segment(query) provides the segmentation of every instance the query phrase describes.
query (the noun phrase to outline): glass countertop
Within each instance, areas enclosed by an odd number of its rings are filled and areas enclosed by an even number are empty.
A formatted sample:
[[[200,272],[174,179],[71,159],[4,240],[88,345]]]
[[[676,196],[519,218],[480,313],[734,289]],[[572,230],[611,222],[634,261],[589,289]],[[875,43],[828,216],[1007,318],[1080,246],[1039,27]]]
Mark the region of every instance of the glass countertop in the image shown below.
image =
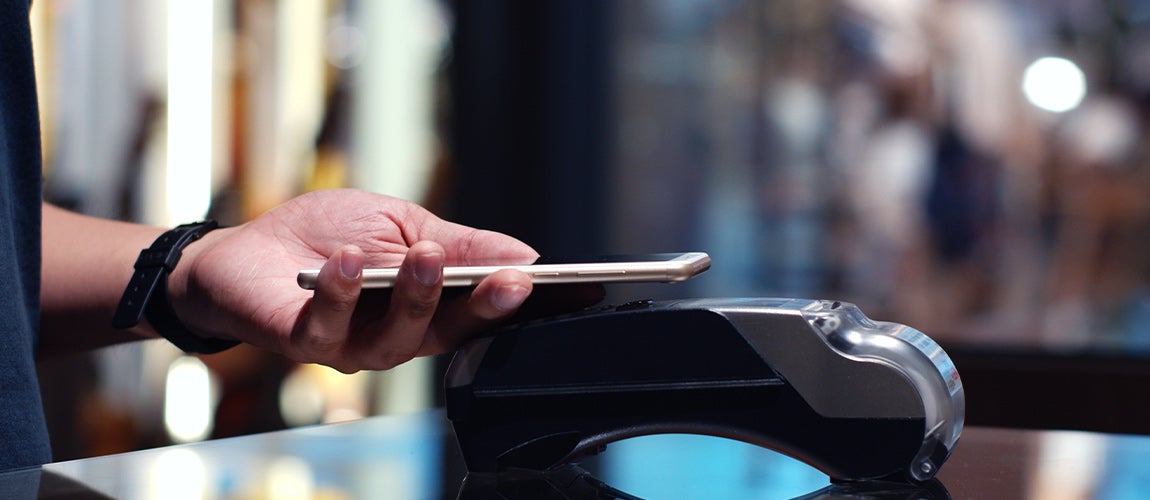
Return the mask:
[[[407,415],[374,417],[348,423],[325,425],[49,464],[42,468],[0,474],[0,495],[7,498],[57,498],[187,499],[355,499],[364,498],[419,499],[457,498],[466,472],[442,410]],[[1121,499],[1150,497],[1150,437],[1063,431],[1029,431],[968,427],[949,461],[929,488],[882,484],[861,486],[872,489],[868,498],[1092,498]],[[825,474],[784,455],[733,440],[692,435],[656,435],[612,443],[605,452],[578,463],[581,468],[617,490],[642,498],[858,498],[860,485],[832,486]]]

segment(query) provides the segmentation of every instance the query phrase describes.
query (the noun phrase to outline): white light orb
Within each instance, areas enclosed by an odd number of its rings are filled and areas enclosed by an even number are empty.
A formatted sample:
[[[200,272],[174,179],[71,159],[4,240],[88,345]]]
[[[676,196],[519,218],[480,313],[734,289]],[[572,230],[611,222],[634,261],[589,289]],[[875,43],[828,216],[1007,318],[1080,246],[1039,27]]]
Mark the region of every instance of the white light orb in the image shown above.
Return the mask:
[[[1076,108],[1082,101],[1086,94],[1086,80],[1083,71],[1073,62],[1065,58],[1053,57],[1044,57],[1036,60],[1027,67],[1023,75],[1022,89],[1025,96],[1031,104],[1041,109],[1056,113],[1062,113]]]

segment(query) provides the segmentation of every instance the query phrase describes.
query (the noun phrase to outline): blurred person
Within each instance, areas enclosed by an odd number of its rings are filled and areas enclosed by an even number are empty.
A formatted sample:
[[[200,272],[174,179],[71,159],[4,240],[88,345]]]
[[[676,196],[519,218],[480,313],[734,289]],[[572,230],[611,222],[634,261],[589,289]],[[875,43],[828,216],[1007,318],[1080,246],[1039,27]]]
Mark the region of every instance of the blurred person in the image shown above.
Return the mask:
[[[925,222],[920,207],[927,187],[932,166],[932,152],[936,147],[928,95],[924,86],[929,76],[924,72],[913,76],[892,75],[876,78],[868,84],[874,89],[853,97],[874,97],[878,104],[870,117],[854,118],[857,148],[842,167],[846,182],[843,202],[854,217],[853,254],[847,257],[846,285],[853,293],[870,298],[872,308],[905,318],[912,318],[915,324],[927,324],[919,311],[927,310],[930,284],[925,282],[926,252]]]
[[[448,351],[468,335],[514,314],[533,290],[529,276],[515,270],[500,271],[468,291],[443,293],[442,266],[496,258],[531,262],[537,255],[531,247],[509,236],[446,222],[413,203],[351,189],[304,194],[243,225],[212,230],[210,224],[182,230],[205,234],[185,246],[171,273],[151,267],[132,270],[142,250],[153,244],[166,229],[94,218],[69,212],[43,202],[38,115],[27,0],[0,0],[0,275],[0,470],[42,464],[52,460],[34,366],[38,357],[162,335],[187,351],[210,353],[244,342],[279,353],[298,362],[321,363],[345,372],[388,369],[415,357]],[[362,269],[398,265],[401,270],[397,285],[388,293],[361,293]],[[294,277],[301,268],[322,268],[314,294],[296,286]],[[149,299],[121,300],[122,295],[133,296],[132,287],[157,286]],[[137,323],[129,328],[113,328],[112,317],[123,314]],[[138,320],[146,303],[147,321]]]
[[[1048,206],[1044,215],[1048,229],[1050,270],[1042,298],[1046,316],[1040,330],[1044,338],[1067,342],[1091,341],[1143,347],[1150,343],[1145,327],[1147,277],[1150,272],[1150,262],[1145,257],[1150,246],[1150,199],[1145,195],[1150,188],[1150,174],[1142,148],[1145,125],[1134,101],[1118,95],[1093,95],[1066,117],[1052,133],[1057,154],[1051,154],[1049,168]]]

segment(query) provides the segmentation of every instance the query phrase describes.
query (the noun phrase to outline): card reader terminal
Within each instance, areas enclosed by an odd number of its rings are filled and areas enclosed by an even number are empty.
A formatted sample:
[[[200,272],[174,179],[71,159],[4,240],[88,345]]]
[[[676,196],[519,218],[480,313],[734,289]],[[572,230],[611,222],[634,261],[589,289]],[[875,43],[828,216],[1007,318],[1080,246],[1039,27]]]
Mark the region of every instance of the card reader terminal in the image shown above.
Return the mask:
[[[749,298],[633,302],[517,324],[469,342],[455,355],[445,379],[447,412],[470,472],[488,473],[517,469],[544,470],[566,464],[621,439],[650,434],[689,433],[731,438],[773,449],[808,463],[840,482],[872,479],[926,481],[936,474],[961,436],[964,414],[964,391],[956,368],[940,346],[918,330],[899,324],[871,321],[853,304],[820,300]]]

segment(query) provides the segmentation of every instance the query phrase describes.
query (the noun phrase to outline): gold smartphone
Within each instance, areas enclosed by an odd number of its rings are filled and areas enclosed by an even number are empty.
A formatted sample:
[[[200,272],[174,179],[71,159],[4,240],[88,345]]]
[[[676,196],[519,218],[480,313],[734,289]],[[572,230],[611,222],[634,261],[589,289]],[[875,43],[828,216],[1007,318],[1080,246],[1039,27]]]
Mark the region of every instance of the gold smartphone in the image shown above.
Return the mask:
[[[505,265],[451,266],[444,267],[444,287],[462,287],[475,285],[488,275],[503,269],[516,269],[528,274],[536,284],[644,282],[677,282],[686,280],[707,270],[710,266],[710,256],[703,252],[684,252],[680,253],[666,253],[598,256],[587,258],[541,258],[530,264]],[[388,288],[394,285],[399,268],[370,268],[363,271],[363,288]],[[297,277],[298,286],[307,289],[314,289],[319,272],[318,268],[300,271]]]

